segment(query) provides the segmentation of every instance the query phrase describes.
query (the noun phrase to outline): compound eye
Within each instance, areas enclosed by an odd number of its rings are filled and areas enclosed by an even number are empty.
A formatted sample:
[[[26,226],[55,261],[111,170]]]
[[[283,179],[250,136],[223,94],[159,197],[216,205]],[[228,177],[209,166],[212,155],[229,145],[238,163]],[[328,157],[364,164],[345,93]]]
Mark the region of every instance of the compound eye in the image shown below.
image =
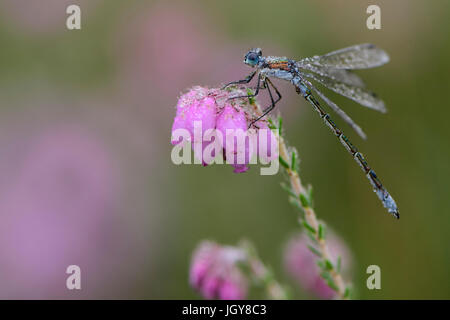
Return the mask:
[[[257,54],[253,53],[250,53],[247,57],[248,61],[252,63],[256,64],[258,58]]]

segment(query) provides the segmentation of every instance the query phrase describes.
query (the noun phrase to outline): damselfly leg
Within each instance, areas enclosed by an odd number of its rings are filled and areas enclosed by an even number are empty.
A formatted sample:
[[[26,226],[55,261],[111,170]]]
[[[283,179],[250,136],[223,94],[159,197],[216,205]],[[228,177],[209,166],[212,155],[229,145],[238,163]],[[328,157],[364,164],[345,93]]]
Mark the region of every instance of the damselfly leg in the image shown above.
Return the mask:
[[[264,117],[274,109],[276,104],[281,100],[282,96],[278,89],[274,85],[270,79],[266,77],[262,80],[261,72],[258,75],[257,85],[254,93],[250,94],[232,97],[227,100],[243,98],[249,98],[256,97],[259,93],[260,89],[267,89],[270,97],[271,103],[268,107],[263,110],[263,114],[255,119],[250,123],[249,128],[256,122]],[[231,84],[237,84],[246,83],[250,82],[254,75],[253,73],[245,79],[229,83],[225,87]],[[273,97],[272,90],[271,92],[270,86],[274,89],[277,95],[276,101]],[[250,78],[249,82],[247,80]]]
[[[228,98],[228,100],[238,99],[243,98],[249,98],[256,97],[259,93],[259,92],[261,85],[261,73],[258,74],[257,85],[255,91],[253,94],[249,94],[245,95],[236,96]]]
[[[276,104],[280,101],[282,97],[281,94],[278,89],[277,89],[269,78],[265,78],[264,82],[265,86],[267,89],[271,100],[271,104],[267,108],[263,110],[263,114],[251,122],[250,126],[264,117],[274,109]],[[276,100],[274,100],[272,93],[270,89],[270,85],[274,89],[277,95],[278,96]]]
[[[244,79],[235,81],[233,81],[223,86],[222,89],[224,89],[231,85],[240,84],[246,84],[250,82],[254,77],[258,70],[256,70],[251,73]]]

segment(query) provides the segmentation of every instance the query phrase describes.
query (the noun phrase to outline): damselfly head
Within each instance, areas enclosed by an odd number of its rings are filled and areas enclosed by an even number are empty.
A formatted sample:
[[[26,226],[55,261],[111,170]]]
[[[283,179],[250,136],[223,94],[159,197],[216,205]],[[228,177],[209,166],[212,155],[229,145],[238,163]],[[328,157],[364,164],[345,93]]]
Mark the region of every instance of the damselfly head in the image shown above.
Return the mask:
[[[254,67],[257,65],[258,65],[260,58],[262,55],[262,50],[259,48],[253,48],[255,49],[251,49],[245,56],[244,59],[244,63],[252,67]]]

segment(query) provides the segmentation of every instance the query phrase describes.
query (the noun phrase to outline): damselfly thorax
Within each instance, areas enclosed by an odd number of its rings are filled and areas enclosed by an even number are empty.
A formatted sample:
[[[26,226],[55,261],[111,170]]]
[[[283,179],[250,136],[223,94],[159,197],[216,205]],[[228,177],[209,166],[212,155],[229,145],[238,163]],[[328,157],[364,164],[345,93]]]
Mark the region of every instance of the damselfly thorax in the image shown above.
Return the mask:
[[[394,200],[383,186],[363,156],[336,125],[314,95],[315,94],[365,140],[366,135],[358,125],[339,107],[311,83],[315,82],[366,107],[382,112],[386,112],[385,103],[372,92],[366,89],[363,81],[350,70],[377,67],[390,61],[388,55],[382,50],[371,44],[363,44],[349,47],[320,56],[315,56],[296,61],[284,57],[262,56],[262,51],[258,48],[250,50],[244,57],[244,63],[256,69],[244,79],[232,82],[226,85],[249,83],[258,73],[255,93],[234,98],[249,98],[258,95],[261,88],[266,89],[272,102],[264,111],[262,115],[253,121],[253,123],[268,114],[282,98],[281,94],[269,78],[275,78],[291,82],[296,90],[300,94],[311,104],[327,126],[360,166],[373,187],[378,197],[390,213],[399,218],[398,208]],[[271,90],[275,90],[276,98]]]
[[[261,57],[262,65],[260,69],[261,78],[264,79],[265,77],[282,79],[291,82],[295,86],[297,93],[304,95],[308,92],[308,90],[304,83],[303,79],[297,66],[295,60],[291,60],[285,57],[271,57]]]

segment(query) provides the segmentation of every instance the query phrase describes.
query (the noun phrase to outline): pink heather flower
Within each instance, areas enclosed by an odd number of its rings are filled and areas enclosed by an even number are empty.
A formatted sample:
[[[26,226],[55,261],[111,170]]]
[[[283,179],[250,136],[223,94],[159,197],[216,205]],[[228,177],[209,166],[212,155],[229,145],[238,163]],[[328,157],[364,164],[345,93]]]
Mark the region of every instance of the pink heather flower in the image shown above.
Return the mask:
[[[201,160],[203,151],[209,144],[209,142],[203,142],[202,138],[207,130],[215,128],[217,108],[214,98],[208,96],[208,89],[199,87],[197,87],[192,90],[180,98],[177,107],[177,111],[172,128],[172,132],[178,129],[184,129],[188,131],[190,135],[189,141],[193,143],[194,155]],[[201,126],[201,131],[196,135],[194,131],[196,124]],[[201,143],[202,147],[200,151],[195,147],[195,143]],[[177,144],[180,142],[172,139],[172,144]],[[208,165],[204,160],[203,165]]]
[[[185,129],[189,135],[188,140],[193,143],[194,154],[198,159],[202,158],[203,165],[207,165],[211,162],[203,158],[208,156],[204,154],[205,148],[212,144],[217,144],[218,148],[223,151],[223,155],[227,162],[233,166],[235,173],[247,172],[248,165],[253,155],[258,155],[266,163],[278,158],[277,147],[278,140],[272,131],[268,128],[267,121],[263,119],[258,121],[252,130],[247,130],[254,117],[249,106],[232,105],[228,99],[236,94],[245,94],[239,91],[231,92],[219,89],[209,89],[201,87],[194,87],[187,93],[181,96],[177,105],[177,109],[172,128],[172,138],[171,143],[175,145],[180,143],[183,138],[178,138],[175,132],[179,129]],[[210,141],[203,141],[205,133],[209,132],[215,128],[219,139]],[[267,135],[259,135],[260,129],[267,129]],[[216,156],[213,151],[212,156]]]
[[[247,280],[237,265],[238,262],[245,260],[245,253],[240,249],[228,246],[221,246],[213,242],[208,241],[204,241],[195,250],[191,261],[190,272],[190,282],[191,286],[201,293],[203,297],[207,299],[236,300],[244,299],[246,297],[248,286]]]
[[[197,121],[201,122],[202,128],[202,136],[206,130],[215,128],[217,108],[214,98],[208,96],[208,89],[198,87],[182,96],[179,101],[177,107],[177,112],[174,123],[174,129],[181,128],[187,129],[191,136],[191,141],[194,142],[194,122]]]
[[[317,264],[318,258],[307,246],[311,245],[311,241],[304,233],[293,237],[288,243],[285,250],[284,255],[285,268],[290,275],[295,279],[304,290],[322,299],[331,299],[335,297],[335,291],[327,285],[325,281],[320,275],[320,270]],[[341,272],[345,274],[349,272],[352,263],[351,259],[351,255],[348,248],[342,240],[333,233],[328,231],[327,234],[327,243],[329,247],[332,263],[336,266],[339,255],[341,258]]]
[[[243,110],[237,110],[229,104],[227,104],[218,116],[216,120],[216,127],[221,132],[223,137],[222,146],[226,149],[228,143],[233,146],[231,152],[225,154],[226,160],[235,168],[234,173],[240,173],[248,170],[247,164],[250,162],[251,155],[252,156],[249,144],[248,138],[245,140],[241,140],[246,144],[242,146],[238,145],[239,136],[235,134],[240,134],[244,135],[248,127],[246,116]]]

